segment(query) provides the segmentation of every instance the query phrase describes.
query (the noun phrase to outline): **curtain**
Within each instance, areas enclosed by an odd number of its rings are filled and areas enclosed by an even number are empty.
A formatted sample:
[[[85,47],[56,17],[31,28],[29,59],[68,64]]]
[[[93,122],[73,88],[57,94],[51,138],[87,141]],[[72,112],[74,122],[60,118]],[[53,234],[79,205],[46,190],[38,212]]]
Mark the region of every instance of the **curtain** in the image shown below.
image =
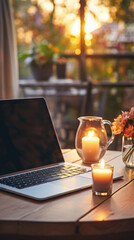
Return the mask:
[[[17,49],[15,32],[14,21],[12,12],[12,8],[10,2],[10,0],[0,0],[0,99],[5,99],[16,98],[18,95],[18,70]]]

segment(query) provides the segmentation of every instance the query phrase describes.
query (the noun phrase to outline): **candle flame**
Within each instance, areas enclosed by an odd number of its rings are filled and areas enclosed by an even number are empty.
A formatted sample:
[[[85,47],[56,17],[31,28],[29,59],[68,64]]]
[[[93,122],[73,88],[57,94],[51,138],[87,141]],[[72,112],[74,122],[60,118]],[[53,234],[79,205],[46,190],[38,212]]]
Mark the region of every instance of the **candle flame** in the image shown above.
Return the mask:
[[[104,168],[104,159],[102,159],[101,162],[101,168]]]
[[[88,133],[88,137],[93,137],[94,135],[94,131],[89,131]]]

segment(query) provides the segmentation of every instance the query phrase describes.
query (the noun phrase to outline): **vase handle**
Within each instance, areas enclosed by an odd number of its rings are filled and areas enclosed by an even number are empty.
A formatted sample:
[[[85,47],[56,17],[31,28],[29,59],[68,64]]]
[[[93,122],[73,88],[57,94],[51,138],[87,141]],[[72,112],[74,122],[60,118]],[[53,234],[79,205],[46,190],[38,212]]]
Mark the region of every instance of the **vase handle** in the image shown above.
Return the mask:
[[[109,120],[103,120],[104,125],[107,125],[105,124],[109,125],[111,132],[111,137],[109,139],[107,145],[108,143],[108,147],[113,141],[115,136],[113,133],[111,128],[112,124]]]

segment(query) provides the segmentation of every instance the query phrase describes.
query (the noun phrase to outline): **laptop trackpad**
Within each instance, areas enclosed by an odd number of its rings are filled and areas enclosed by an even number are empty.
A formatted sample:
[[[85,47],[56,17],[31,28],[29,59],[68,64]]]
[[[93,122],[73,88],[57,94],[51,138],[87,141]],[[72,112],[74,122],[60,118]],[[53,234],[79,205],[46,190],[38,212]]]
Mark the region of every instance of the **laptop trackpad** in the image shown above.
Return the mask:
[[[91,186],[92,184],[92,180],[91,178],[87,178],[80,176],[74,176],[74,177],[62,179],[63,180],[59,180],[56,182],[54,183],[59,186],[64,187],[67,189],[82,188],[85,186]]]
[[[41,200],[56,196],[60,196],[62,193],[62,195],[68,193],[72,192],[89,187],[92,185],[92,179],[90,178],[86,178],[79,176],[73,176],[75,177],[67,178],[63,179],[52,182],[46,184],[42,184],[38,186],[31,187],[24,190],[25,194],[27,195],[27,194],[36,199],[40,199]],[[23,189],[21,192],[23,193]]]
[[[89,187],[91,187],[92,183],[92,179],[86,178],[79,176],[73,176],[75,177],[67,178],[53,182],[51,182],[51,187],[50,191],[54,191],[53,190],[57,193],[59,193],[59,194],[64,192],[67,193],[76,191],[82,189]]]

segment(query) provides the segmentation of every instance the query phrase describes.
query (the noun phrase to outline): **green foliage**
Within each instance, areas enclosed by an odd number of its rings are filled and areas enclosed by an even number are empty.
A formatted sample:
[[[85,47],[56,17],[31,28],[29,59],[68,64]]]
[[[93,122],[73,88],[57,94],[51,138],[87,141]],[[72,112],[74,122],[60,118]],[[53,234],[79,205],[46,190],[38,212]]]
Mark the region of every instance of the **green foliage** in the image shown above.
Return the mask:
[[[54,46],[50,43],[46,41],[43,42],[31,45],[30,49],[24,51],[19,54],[19,60],[21,60],[25,61],[26,66],[27,65],[31,64],[32,61],[34,61],[39,64],[41,64],[53,62],[53,59],[56,54],[58,54],[59,50],[58,48]]]
[[[37,0],[34,1],[30,0],[26,1],[20,0],[21,1],[16,0],[12,0],[12,4],[14,12],[15,23],[16,27],[17,37],[18,46],[28,46],[35,42],[40,42],[44,40],[44,39],[50,42],[54,45],[56,45],[62,49],[62,52],[66,50],[70,45],[70,38],[65,36],[65,26],[61,25],[56,25],[54,22],[54,16],[55,6],[54,1],[52,1],[53,5],[53,10],[50,14],[45,9],[43,10],[40,3],[39,5]]]

